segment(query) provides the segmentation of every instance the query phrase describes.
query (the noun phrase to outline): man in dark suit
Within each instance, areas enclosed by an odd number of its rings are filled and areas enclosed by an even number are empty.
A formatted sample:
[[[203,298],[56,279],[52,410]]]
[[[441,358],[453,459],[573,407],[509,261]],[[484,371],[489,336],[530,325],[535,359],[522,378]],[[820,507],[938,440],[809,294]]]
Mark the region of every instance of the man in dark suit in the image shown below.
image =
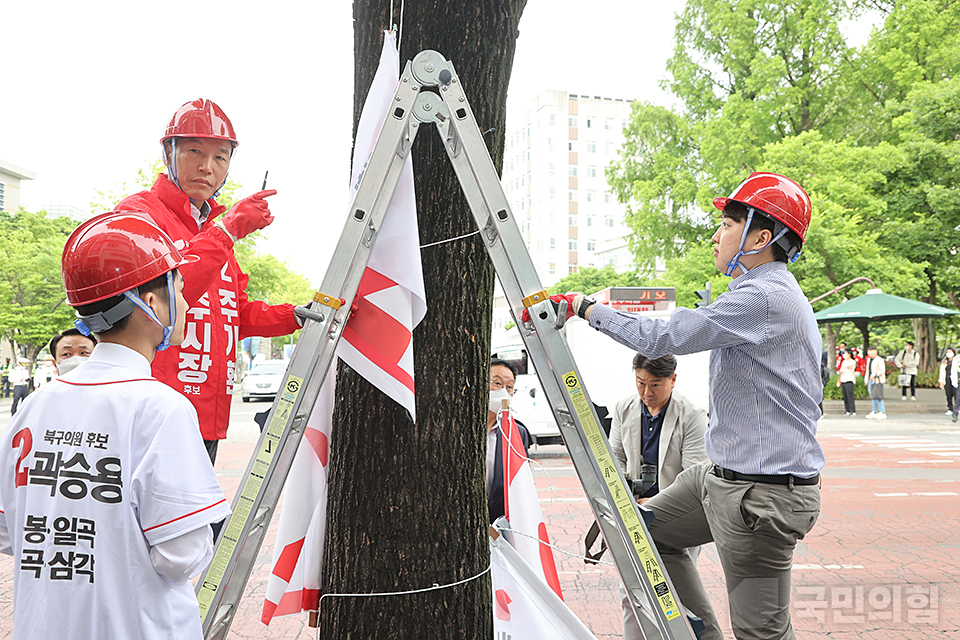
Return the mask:
[[[502,405],[502,400],[508,400],[513,396],[517,373],[516,367],[508,361],[496,359],[491,362],[490,373],[490,397],[488,410],[486,469],[487,496],[489,516],[491,524],[499,517],[504,515],[503,436],[496,419]],[[524,425],[517,421],[517,425],[523,444],[523,455],[526,456],[530,441],[530,436]]]

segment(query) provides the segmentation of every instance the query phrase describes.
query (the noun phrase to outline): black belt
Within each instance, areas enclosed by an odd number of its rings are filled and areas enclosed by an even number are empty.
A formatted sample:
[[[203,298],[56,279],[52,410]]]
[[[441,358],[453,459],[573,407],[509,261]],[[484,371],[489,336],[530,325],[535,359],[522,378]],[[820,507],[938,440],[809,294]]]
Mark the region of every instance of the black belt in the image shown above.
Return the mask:
[[[714,465],[713,470],[714,475],[721,479],[744,481],[769,484],[792,485],[816,485],[820,483],[820,478],[819,474],[809,478],[799,477],[791,475],[757,475],[743,474]]]

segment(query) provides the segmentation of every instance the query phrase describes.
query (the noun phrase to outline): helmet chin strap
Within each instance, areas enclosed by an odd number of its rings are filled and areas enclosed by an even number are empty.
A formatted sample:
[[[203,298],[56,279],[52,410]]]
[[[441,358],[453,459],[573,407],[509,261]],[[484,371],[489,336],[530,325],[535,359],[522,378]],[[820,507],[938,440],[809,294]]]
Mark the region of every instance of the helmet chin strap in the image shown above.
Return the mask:
[[[153,309],[148,305],[138,296],[128,291],[122,295],[146,313],[152,319],[163,328],[163,341],[155,348],[158,352],[166,350],[170,345],[170,341],[176,320],[176,299],[174,289],[172,271],[166,273],[167,277],[168,307],[169,311],[169,325],[165,326],[158,318]]]
[[[750,270],[740,262],[740,258],[745,255],[753,255],[761,252],[768,247],[775,243],[789,231],[785,226],[774,236],[768,244],[761,248],[748,251],[744,251],[745,242],[750,230],[756,211],[753,207],[749,207],[747,217],[742,231],[737,254],[728,262],[724,275],[730,277],[734,277],[734,272],[739,268],[744,275]],[[799,255],[799,253],[791,260],[795,261]]]

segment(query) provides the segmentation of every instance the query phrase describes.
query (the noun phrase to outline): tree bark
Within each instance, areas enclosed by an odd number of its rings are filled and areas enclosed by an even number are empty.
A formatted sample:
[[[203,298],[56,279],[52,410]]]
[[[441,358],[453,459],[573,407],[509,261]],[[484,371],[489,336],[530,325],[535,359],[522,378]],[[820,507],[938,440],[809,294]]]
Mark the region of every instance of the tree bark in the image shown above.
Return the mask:
[[[926,319],[918,319],[914,324],[917,337],[917,350],[920,355],[919,372],[929,372],[936,371],[939,363],[936,336],[935,319],[930,318]],[[928,278],[928,296],[921,296],[921,300],[933,305],[937,304],[937,290],[935,277],[928,268],[925,272]]]
[[[414,333],[417,421],[414,425],[406,411],[341,363],[332,437],[323,586],[323,593],[375,593],[407,591],[454,583],[482,573],[489,565],[485,484],[485,433],[494,273],[481,240],[471,237],[422,249],[428,313]],[[401,67],[423,49],[434,49],[452,61],[468,96],[495,163],[501,168],[505,137],[506,96],[524,0],[479,0],[457,4],[435,0],[405,0],[401,25],[399,0],[391,21],[388,1],[355,0],[355,96],[354,129],[379,60],[383,28],[392,23],[400,25]],[[417,594],[363,598],[324,598],[320,622],[323,638],[492,638],[491,588],[488,574],[459,586]],[[436,130],[425,126],[412,149],[421,241],[425,244],[457,237],[477,229]]]

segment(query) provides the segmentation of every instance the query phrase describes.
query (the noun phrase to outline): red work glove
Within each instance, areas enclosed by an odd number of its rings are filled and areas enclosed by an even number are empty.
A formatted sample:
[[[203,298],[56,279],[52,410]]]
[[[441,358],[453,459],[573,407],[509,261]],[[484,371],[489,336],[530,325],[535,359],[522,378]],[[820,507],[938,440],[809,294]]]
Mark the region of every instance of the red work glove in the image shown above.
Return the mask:
[[[237,202],[222,219],[224,227],[228,233],[238,240],[245,237],[253,232],[264,228],[274,221],[265,198],[276,194],[277,190],[265,190],[254,194]]]
[[[565,320],[568,320],[576,314],[575,299],[579,294],[570,293],[565,295],[556,295],[550,296],[550,300],[554,307],[555,313],[559,314],[559,310],[561,301],[566,300],[568,304],[566,311],[566,315]],[[524,322],[529,322],[530,320],[528,309],[524,308],[520,318]]]

